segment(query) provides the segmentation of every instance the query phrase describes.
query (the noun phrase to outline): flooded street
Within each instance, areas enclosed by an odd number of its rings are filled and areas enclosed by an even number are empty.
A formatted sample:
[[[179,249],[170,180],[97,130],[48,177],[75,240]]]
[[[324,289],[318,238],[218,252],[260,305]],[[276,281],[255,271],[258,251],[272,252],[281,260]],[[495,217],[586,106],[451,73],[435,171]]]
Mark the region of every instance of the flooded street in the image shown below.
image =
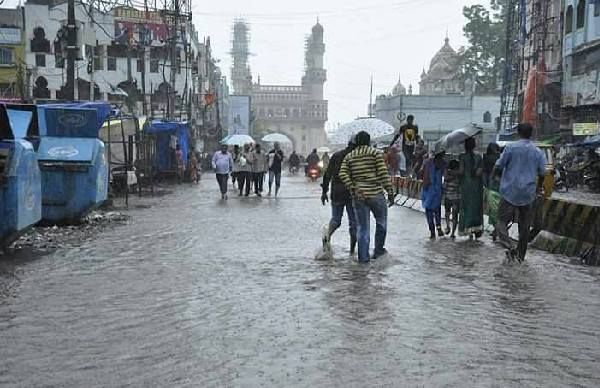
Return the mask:
[[[215,177],[207,174],[199,187],[181,186],[172,195],[144,200],[149,206],[130,210],[130,223],[103,232],[94,239],[41,257],[19,252],[0,260],[0,385],[21,387],[62,386],[264,387],[470,386],[525,387],[600,386],[600,338],[596,333],[600,312],[600,269],[574,265],[567,259],[533,250],[524,266],[503,265],[504,252],[486,239],[481,243],[445,239],[429,242],[424,214],[398,207],[389,210],[388,256],[369,265],[359,265],[349,257],[345,226],[334,237],[335,261],[314,261],[319,246],[322,227],[328,220],[330,208],[319,205],[320,188],[299,177],[285,177],[280,199],[239,198],[231,192],[229,203],[220,202]]]

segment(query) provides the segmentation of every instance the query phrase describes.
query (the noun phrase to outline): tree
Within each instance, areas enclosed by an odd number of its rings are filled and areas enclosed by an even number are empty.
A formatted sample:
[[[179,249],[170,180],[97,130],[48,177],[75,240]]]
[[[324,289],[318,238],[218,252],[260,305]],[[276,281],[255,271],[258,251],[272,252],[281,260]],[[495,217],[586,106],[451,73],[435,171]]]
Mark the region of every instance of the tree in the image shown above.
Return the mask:
[[[475,84],[475,91],[479,93],[492,93],[497,91],[501,82],[506,52],[506,7],[509,0],[491,0],[490,10],[482,5],[465,6],[462,13],[468,21],[463,28],[464,35],[468,39],[469,45],[460,51],[461,66],[462,74],[465,80],[472,80]]]

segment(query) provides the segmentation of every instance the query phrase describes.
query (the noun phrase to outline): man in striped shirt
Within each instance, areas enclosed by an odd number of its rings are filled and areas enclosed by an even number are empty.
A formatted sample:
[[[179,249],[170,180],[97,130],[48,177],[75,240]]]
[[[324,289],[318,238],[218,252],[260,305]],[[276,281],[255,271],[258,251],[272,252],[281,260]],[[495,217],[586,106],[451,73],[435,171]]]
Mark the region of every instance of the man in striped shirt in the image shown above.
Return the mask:
[[[370,228],[370,213],[372,212],[376,221],[375,246],[373,260],[387,253],[384,247],[387,231],[387,205],[384,193],[388,192],[388,202],[393,203],[393,189],[383,156],[380,152],[370,146],[370,136],[366,131],[361,131],[356,136],[356,149],[345,157],[340,170],[339,177],[352,195],[357,224],[358,244],[358,262],[369,262]]]

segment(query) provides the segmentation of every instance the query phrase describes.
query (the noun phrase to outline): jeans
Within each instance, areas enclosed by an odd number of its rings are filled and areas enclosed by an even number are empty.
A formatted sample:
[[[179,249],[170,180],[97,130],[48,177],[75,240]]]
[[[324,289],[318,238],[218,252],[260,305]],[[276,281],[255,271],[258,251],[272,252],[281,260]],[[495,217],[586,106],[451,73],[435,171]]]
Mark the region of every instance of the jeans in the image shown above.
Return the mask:
[[[253,173],[253,176],[255,193],[258,194],[262,193],[263,191],[264,172],[256,172],[258,173]]]
[[[532,220],[533,212],[533,204],[522,206],[517,206],[513,205],[504,199],[502,199],[499,206],[498,213],[498,221],[496,227],[496,231],[498,235],[499,241],[504,247],[510,250],[514,249],[513,243],[508,233],[508,223],[513,221],[515,218],[518,223],[518,229],[519,235],[517,248],[517,252],[520,260],[524,260],[529,242],[529,232]]]
[[[429,228],[430,232],[434,232],[436,227],[441,227],[441,207],[439,207],[435,209],[426,209],[426,215]]]
[[[229,175],[227,174],[216,174],[216,178],[219,185],[220,190],[222,195],[226,194],[227,192],[228,179]]]
[[[281,171],[274,171],[270,170],[269,173],[269,191],[271,191],[272,185],[274,180],[277,190],[281,185]]]
[[[374,197],[365,199],[354,199],[353,204],[355,212],[357,224],[358,250],[358,258],[359,262],[367,262],[371,259],[369,257],[370,235],[370,213],[372,212],[376,222],[375,243],[375,254],[380,254],[385,252],[385,243],[387,231],[387,215],[388,209],[386,200],[384,194],[380,194]]]
[[[244,191],[244,185],[245,187],[245,194],[249,196],[250,190],[252,173],[247,171],[239,171],[238,174],[237,178],[238,180],[239,194],[242,195]]]
[[[332,216],[329,225],[329,231],[332,235],[341,225],[344,212],[344,209],[346,209],[349,225],[349,230],[352,241],[356,241],[357,229],[355,213],[353,208],[352,203],[340,204],[336,204],[332,203]]]

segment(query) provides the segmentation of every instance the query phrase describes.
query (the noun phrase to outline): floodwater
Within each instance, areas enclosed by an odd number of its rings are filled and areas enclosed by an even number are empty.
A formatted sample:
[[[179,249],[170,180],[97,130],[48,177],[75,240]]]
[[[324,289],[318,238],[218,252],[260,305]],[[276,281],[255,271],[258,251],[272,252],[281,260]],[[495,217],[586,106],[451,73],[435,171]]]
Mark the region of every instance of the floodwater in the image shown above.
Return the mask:
[[[346,228],[334,236],[335,261],[314,261],[329,209],[320,205],[317,186],[299,177],[285,179],[280,199],[239,199],[232,193],[229,203],[220,202],[216,183],[209,174],[199,187],[180,187],[171,195],[144,201],[152,207],[132,209],[130,223],[101,233],[95,238],[41,257],[22,251],[0,260],[0,386],[23,387],[159,386],[164,387],[417,387],[527,387],[600,386],[600,338],[596,333],[600,316],[600,269],[575,265],[565,258],[533,251],[525,265],[503,265],[504,253],[490,242],[451,241],[447,239],[430,242],[423,214],[395,206],[389,216],[388,256],[369,265],[359,265],[348,257]]]

